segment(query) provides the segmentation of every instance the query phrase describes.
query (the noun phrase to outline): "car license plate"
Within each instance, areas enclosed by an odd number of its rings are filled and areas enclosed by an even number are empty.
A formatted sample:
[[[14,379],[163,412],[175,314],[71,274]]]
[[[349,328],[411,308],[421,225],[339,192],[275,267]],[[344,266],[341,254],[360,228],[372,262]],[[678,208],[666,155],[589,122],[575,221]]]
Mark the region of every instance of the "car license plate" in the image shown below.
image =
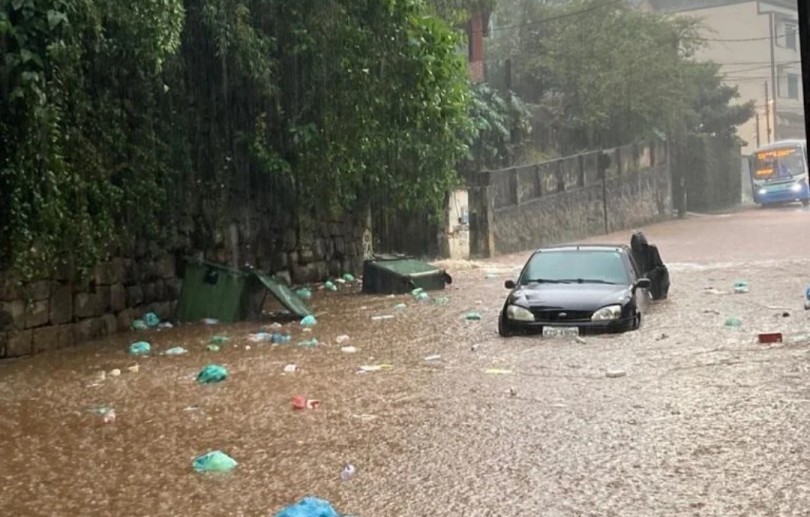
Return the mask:
[[[579,327],[562,327],[544,326],[543,329],[543,337],[557,338],[560,337],[574,337],[579,336]]]

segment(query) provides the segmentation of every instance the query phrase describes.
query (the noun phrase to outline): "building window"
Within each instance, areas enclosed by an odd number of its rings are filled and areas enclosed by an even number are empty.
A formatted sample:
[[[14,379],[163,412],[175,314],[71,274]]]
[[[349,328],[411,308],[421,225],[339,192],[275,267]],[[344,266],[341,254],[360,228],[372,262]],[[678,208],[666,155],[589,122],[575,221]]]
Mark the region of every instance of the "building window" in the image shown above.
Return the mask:
[[[796,25],[790,24],[784,24],[785,36],[785,47],[789,49],[796,50],[798,49],[797,41],[798,39],[798,30]]]
[[[787,74],[787,97],[791,99],[799,99],[799,75],[795,74]]]

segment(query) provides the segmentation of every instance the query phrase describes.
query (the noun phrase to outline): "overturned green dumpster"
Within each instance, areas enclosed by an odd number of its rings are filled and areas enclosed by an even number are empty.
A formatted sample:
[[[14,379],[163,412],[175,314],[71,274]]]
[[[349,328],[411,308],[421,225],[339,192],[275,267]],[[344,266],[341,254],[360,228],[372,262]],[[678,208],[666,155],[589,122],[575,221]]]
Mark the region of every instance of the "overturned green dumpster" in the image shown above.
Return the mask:
[[[379,294],[403,294],[418,288],[428,291],[444,289],[446,284],[452,284],[452,278],[443,270],[427,263],[413,258],[393,255],[380,255],[364,262],[363,273],[363,292]]]
[[[224,265],[197,259],[189,259],[186,264],[181,293],[178,303],[176,317],[179,322],[190,322],[211,318],[226,323],[258,318],[261,314],[262,308],[268,292],[280,302],[293,317],[299,318],[312,314],[311,308],[284,284],[260,271],[249,269],[235,269]]]

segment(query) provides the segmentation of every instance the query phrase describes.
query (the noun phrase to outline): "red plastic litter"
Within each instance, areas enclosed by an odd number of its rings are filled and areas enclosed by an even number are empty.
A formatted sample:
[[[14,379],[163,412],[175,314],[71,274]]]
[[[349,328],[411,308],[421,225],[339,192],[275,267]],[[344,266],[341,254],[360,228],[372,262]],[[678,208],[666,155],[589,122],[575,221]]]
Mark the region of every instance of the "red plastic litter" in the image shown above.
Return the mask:
[[[761,333],[758,335],[759,343],[782,343],[783,339],[782,333]]]
[[[307,400],[305,397],[301,396],[295,396],[292,400],[292,404],[294,409],[298,410],[302,410],[307,408]]]

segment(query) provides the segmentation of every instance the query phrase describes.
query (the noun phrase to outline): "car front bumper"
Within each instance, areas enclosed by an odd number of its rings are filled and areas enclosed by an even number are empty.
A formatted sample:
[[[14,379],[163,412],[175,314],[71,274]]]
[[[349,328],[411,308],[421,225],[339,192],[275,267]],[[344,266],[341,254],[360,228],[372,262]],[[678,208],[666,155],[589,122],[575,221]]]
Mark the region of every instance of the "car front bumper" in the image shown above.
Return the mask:
[[[542,333],[544,327],[549,327],[566,328],[577,327],[580,334],[594,334],[629,331],[633,328],[635,318],[631,317],[616,320],[604,321],[590,321],[552,322],[533,322],[510,320],[503,315],[504,323],[510,331],[518,333],[533,334],[537,334]]]

